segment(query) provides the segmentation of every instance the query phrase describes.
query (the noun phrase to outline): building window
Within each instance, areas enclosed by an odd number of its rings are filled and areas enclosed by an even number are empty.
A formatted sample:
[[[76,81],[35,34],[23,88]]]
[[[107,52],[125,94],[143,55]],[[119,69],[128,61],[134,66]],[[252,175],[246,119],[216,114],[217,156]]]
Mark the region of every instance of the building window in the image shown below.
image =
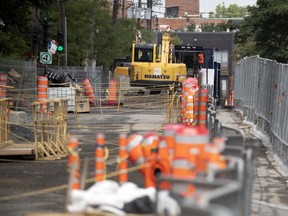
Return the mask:
[[[179,13],[179,6],[174,6],[176,7],[167,7],[166,16],[169,17],[178,17]]]

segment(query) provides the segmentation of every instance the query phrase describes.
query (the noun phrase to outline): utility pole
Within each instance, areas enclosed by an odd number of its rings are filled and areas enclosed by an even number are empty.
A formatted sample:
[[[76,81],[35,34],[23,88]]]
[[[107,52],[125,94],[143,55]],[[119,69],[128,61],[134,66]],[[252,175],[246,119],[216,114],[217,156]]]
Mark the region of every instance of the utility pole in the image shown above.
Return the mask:
[[[122,0],[122,19],[124,19],[125,15],[125,0]]]
[[[137,19],[137,23],[138,29],[140,27],[140,23],[141,11],[141,7],[142,5],[141,0],[138,0],[138,10],[136,10],[136,13],[139,9],[140,11],[140,13],[138,18]],[[137,16],[137,15],[136,14],[136,16]]]
[[[64,54],[59,56],[61,61],[61,66],[67,67],[67,36],[66,25],[65,8],[64,0],[58,0],[59,4],[59,19],[60,27],[59,31],[63,33],[64,37]]]
[[[146,22],[146,27],[147,31],[150,31],[151,30],[151,26],[152,14],[152,0],[147,0],[147,7],[148,11],[150,14],[149,15],[150,19],[147,19]]]
[[[113,8],[112,21],[114,24],[116,22],[118,14],[119,0],[114,0],[113,4]]]
[[[36,7],[35,6],[33,13],[33,18],[32,41],[31,51],[33,56],[36,58],[38,58],[39,46],[40,27],[40,9]]]

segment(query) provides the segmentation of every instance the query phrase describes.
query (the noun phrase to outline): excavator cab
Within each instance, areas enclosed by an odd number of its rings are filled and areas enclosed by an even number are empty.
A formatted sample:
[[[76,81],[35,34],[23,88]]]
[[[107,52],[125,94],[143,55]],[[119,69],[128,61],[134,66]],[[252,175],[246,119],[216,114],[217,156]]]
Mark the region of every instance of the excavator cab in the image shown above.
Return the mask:
[[[155,62],[156,56],[156,46],[153,44],[133,44],[132,49],[132,62],[144,62],[149,63]]]

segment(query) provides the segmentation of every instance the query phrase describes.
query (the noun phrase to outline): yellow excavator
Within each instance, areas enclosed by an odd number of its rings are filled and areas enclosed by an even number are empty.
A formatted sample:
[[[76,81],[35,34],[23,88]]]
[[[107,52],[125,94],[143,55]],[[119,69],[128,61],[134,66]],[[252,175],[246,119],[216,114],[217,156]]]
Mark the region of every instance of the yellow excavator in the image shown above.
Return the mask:
[[[159,87],[159,88],[167,86],[170,84],[176,84],[182,83],[183,80],[186,79],[187,74],[186,69],[186,65],[182,63],[177,63],[173,62],[173,55],[174,43],[172,34],[169,27],[162,35],[162,44],[158,47],[154,44],[141,43],[139,40],[132,44],[132,50],[131,63],[129,68],[130,84],[132,86],[141,86],[149,88],[150,87]]]
[[[187,76],[187,69],[185,63],[176,63],[175,55],[173,57],[174,46],[174,42],[172,34],[169,27],[166,31],[162,33],[162,41],[161,45],[157,46],[156,44],[150,44],[140,41],[142,40],[140,32],[138,30],[135,43],[132,44],[131,51],[131,60],[129,64],[124,64],[119,66],[114,69],[114,78],[116,79],[120,76],[130,76],[130,85],[135,86],[151,88],[156,88],[166,87],[170,84],[174,84],[176,85],[182,82]]]

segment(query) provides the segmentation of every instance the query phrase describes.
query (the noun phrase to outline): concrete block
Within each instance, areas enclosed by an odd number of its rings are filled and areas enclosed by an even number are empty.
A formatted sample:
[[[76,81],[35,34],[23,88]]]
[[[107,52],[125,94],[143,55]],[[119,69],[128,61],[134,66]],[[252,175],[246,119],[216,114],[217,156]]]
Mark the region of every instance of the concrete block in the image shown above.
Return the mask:
[[[12,123],[26,123],[27,121],[27,113],[23,111],[13,111],[9,113],[9,121]]]

